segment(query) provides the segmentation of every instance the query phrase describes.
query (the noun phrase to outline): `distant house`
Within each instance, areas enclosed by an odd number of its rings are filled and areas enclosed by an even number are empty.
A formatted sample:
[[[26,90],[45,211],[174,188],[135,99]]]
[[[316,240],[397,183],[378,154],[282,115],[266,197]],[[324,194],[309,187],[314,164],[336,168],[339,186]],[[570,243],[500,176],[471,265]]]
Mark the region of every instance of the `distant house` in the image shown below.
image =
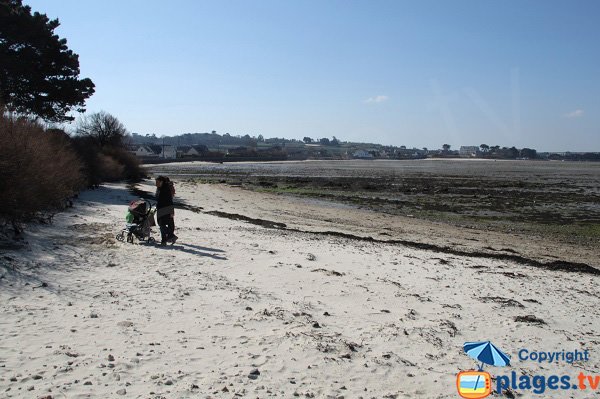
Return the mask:
[[[158,154],[154,152],[151,148],[145,145],[131,145],[133,146],[129,146],[128,151],[139,157],[158,157]]]
[[[463,158],[470,158],[475,157],[477,156],[479,151],[479,147],[475,146],[461,146],[459,150],[459,156]]]
[[[404,148],[400,148],[396,150],[395,154],[395,158],[400,159],[416,159],[425,158],[427,154],[424,150],[419,149],[415,148],[410,149]]]
[[[208,152],[208,147],[205,145],[195,145],[191,146],[187,145],[188,146],[178,146],[177,149],[177,156],[181,158],[190,157],[198,157],[207,152]]]
[[[175,146],[171,145],[163,145],[161,150],[160,157],[166,159],[175,159],[177,156],[177,150]]]
[[[194,145],[193,148],[200,154],[204,153],[209,151],[209,150],[207,146],[203,144],[198,144],[200,145]]]
[[[284,144],[283,142],[283,147],[287,149],[305,149],[306,145],[304,142],[285,142]]]
[[[375,157],[370,152],[363,150],[357,150],[352,154],[353,158],[360,159],[372,159]]]
[[[227,152],[227,156],[234,157],[253,157],[257,155],[257,152],[255,148],[251,147],[241,146],[240,146],[233,148],[229,148]]]
[[[196,157],[200,155],[200,153],[192,146],[180,146],[178,147],[177,148],[177,156],[182,158],[189,157]]]

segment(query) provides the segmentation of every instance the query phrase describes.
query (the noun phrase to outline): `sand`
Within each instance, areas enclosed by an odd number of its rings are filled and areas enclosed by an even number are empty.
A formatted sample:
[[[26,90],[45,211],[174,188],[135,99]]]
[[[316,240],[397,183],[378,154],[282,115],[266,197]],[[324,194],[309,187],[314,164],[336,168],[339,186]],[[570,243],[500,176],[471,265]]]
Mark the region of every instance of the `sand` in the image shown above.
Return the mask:
[[[329,235],[273,229],[205,213],[222,208],[206,196],[200,197],[203,186],[177,185],[177,197],[204,209],[198,212],[178,208],[176,216],[178,243],[165,247],[117,242],[114,237],[122,226],[127,203],[133,198],[124,185],[114,184],[83,193],[73,208],[55,216],[53,225],[28,226],[24,248],[3,250],[0,264],[0,396],[26,398],[130,397],[135,398],[267,398],[271,397],[358,398],[456,398],[456,373],[478,365],[461,350],[465,341],[491,340],[515,360],[511,369],[488,367],[492,375],[502,373],[576,375],[581,371],[596,372],[600,369],[598,298],[598,276],[588,273],[553,271],[503,260],[469,257]],[[541,350],[591,350],[588,362],[543,364],[515,359],[522,348]],[[547,391],[542,397],[593,397],[583,392]],[[243,201],[235,191],[217,201]]]
[[[407,216],[400,216],[377,212],[367,209],[323,200],[304,198],[279,194],[261,193],[223,184],[198,184],[184,178],[179,184],[190,193],[191,203],[202,206],[205,212],[215,211],[242,215],[258,219],[281,222],[290,228],[313,232],[331,231],[347,233],[360,237],[371,237],[379,241],[402,240],[418,244],[425,244],[472,254],[486,254],[492,257],[514,256],[544,263],[558,262],[582,263],[600,269],[599,252],[595,245],[577,245],[549,236],[514,231],[510,234],[466,226],[459,226]]]

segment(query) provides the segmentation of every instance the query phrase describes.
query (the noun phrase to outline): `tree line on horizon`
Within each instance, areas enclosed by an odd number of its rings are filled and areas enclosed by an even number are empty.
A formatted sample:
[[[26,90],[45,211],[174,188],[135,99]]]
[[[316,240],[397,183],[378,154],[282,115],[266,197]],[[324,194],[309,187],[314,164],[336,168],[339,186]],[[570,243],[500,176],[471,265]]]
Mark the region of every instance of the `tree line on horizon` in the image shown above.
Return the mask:
[[[451,144],[444,144],[438,149],[433,150],[426,147],[410,149],[403,145],[397,146],[372,143],[348,142],[341,141],[334,136],[330,139],[325,137],[321,138],[313,138],[306,136],[301,140],[276,137],[270,138],[265,138],[260,134],[256,136],[248,134],[242,135],[233,135],[229,133],[219,134],[214,130],[209,133],[187,133],[171,136],[156,136],[156,134],[146,134],[132,133],[131,144],[152,146],[159,149],[161,145],[184,146],[204,146],[208,148],[218,148],[222,146],[238,146],[237,151],[242,152],[244,146],[250,153],[255,148],[266,144],[276,149],[283,149],[288,144],[320,145],[325,147],[356,146],[365,148],[372,147],[370,151],[375,158],[379,157],[382,148],[388,153],[393,152],[396,159],[408,159],[423,158],[427,156],[452,158],[459,157],[459,150],[453,150]],[[583,153],[543,153],[542,157],[536,149],[526,147],[522,148],[483,144],[476,146],[476,157],[487,159],[544,159],[584,161],[600,161],[600,153],[589,152]],[[418,151],[420,155],[414,156],[414,151]],[[326,155],[324,159],[331,159]]]
[[[397,152],[400,158],[405,159],[405,154],[413,150],[419,151],[431,156],[444,157],[452,157],[459,156],[459,150],[453,150],[451,144],[444,144],[438,149],[433,150],[426,147],[418,148],[408,148],[403,145],[398,146],[373,143],[349,142],[340,141],[335,135],[330,139],[326,137],[318,138],[313,138],[306,136],[301,140],[280,137],[264,138],[262,134],[254,135],[247,134],[241,135],[233,135],[229,133],[220,134],[214,130],[209,133],[185,133],[172,136],[149,134],[132,133],[129,143],[137,145],[148,145],[156,147],[163,145],[182,146],[205,146],[211,148],[218,148],[222,146],[231,146],[246,147],[250,150],[257,147],[266,144],[276,148],[281,148],[288,144],[314,144],[324,146],[338,147],[344,145],[360,145],[364,147],[378,147]],[[477,157],[493,159],[542,159],[536,149],[526,147],[522,148],[482,144],[477,146]],[[600,160],[600,154],[595,152],[575,153],[571,152],[557,153],[544,153],[543,159],[570,160],[580,160],[595,161]],[[380,152],[375,150],[375,156]]]
[[[242,135],[231,135],[230,133],[220,134],[213,130],[211,133],[185,133],[173,136],[161,136],[157,137],[156,134],[146,134],[132,133],[132,143],[139,144],[154,144],[177,145],[196,145],[200,144],[212,147],[216,147],[220,145],[233,145],[255,147],[262,143],[274,145],[284,145],[288,143],[319,144],[324,145],[339,146],[342,142],[334,136],[330,139],[326,137],[314,139],[309,137],[305,137],[301,140],[276,137],[270,138],[264,138],[261,133],[256,136],[252,136],[248,134]]]
[[[213,148],[221,146],[233,145],[252,149],[263,143],[278,147],[284,146],[289,143],[314,144],[337,147],[349,143],[341,141],[334,136],[330,139],[325,137],[316,139],[306,136],[301,140],[275,137],[265,139],[262,135],[252,136],[248,134],[242,135],[233,135],[226,133],[222,135],[213,130],[209,133],[188,133],[172,136],[162,136],[158,137],[154,134],[143,134],[133,133],[131,137],[131,144],[146,145],[157,147],[161,145],[188,146],[196,146],[200,145]],[[482,143],[478,148],[477,155],[483,158],[510,159],[522,158],[537,159],[537,150],[529,148],[501,147],[499,145],[491,146]],[[457,156],[459,151],[452,151],[450,144],[443,144],[440,150],[431,150],[425,147],[416,150],[432,154],[438,151],[440,156]],[[412,150],[402,146],[383,145],[370,143],[351,143],[356,144],[362,144],[366,146],[383,147],[389,150],[397,150],[399,154]]]

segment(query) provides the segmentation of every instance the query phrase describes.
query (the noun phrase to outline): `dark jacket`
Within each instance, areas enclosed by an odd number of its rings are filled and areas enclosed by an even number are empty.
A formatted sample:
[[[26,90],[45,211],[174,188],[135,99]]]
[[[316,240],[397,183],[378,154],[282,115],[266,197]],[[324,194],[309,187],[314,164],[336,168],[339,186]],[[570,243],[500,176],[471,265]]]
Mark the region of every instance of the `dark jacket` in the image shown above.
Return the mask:
[[[169,182],[163,182],[160,188],[157,189],[157,195],[156,193],[157,201],[156,208],[159,209],[170,206],[173,206],[173,197],[171,189]]]

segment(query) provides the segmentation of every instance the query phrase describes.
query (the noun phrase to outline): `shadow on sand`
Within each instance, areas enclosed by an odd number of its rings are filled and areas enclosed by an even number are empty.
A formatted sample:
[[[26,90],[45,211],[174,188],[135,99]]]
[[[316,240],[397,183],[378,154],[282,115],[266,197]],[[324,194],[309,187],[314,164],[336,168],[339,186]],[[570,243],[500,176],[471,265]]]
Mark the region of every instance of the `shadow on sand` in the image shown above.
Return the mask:
[[[227,260],[226,257],[198,250],[197,249],[208,251],[219,252],[224,253],[224,251],[218,249],[208,248],[191,245],[183,245],[179,244],[162,246],[159,244],[155,244],[156,248],[164,250],[175,250],[195,255],[199,256],[208,257],[219,260]],[[191,248],[186,248],[186,246],[189,247]]]
[[[6,292],[10,292],[12,295],[16,295],[26,289],[37,290],[41,292],[48,292],[57,295],[61,294],[61,290],[57,285],[49,284],[45,281],[46,277],[44,268],[35,268],[24,271],[20,270],[20,268],[14,265],[7,265],[0,263],[0,289]]]
[[[225,253],[225,251],[220,249],[212,248],[208,247],[204,247],[195,245],[187,244],[180,243],[179,245],[181,245],[199,250],[204,251],[216,252],[221,253]]]

